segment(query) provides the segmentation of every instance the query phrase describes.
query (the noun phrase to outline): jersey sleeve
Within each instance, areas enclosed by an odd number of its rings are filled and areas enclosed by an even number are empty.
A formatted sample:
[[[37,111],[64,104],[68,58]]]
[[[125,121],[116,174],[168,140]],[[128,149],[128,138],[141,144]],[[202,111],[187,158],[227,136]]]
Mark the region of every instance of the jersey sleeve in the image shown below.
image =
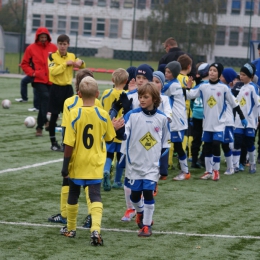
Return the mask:
[[[163,129],[162,130],[162,148],[169,148],[170,146],[170,129],[169,124],[167,119],[166,118]]]
[[[231,107],[234,108],[238,106],[239,105],[237,100],[232,93],[230,89],[229,90],[227,86],[226,98]]]
[[[109,115],[107,113],[107,128],[106,133],[104,137],[104,139],[107,143],[108,142],[112,141],[115,137],[116,135],[115,130]]]
[[[200,86],[202,85],[198,85],[193,88],[187,91],[186,92],[186,96],[188,100],[198,98],[196,97],[200,97]]]
[[[48,63],[49,73],[53,76],[59,75],[59,74],[63,73],[66,69],[67,66],[66,61],[65,61],[60,64],[56,62],[55,57],[55,53],[51,54],[50,54],[48,58]]]
[[[63,127],[67,127],[68,120],[69,116],[69,111],[68,106],[66,100],[65,101],[63,106],[62,121],[61,126]]]
[[[75,142],[76,138],[76,132],[72,125],[72,121],[73,122],[76,117],[77,119],[77,113],[78,109],[74,109],[70,111],[69,110],[68,121],[66,127],[65,135],[64,139],[64,143],[67,145],[74,147]]]

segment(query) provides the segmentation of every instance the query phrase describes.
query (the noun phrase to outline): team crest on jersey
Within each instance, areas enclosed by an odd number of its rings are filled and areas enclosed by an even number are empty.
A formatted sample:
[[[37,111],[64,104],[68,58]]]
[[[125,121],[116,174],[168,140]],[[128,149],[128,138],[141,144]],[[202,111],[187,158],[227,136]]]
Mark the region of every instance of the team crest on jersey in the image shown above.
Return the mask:
[[[147,151],[151,149],[151,148],[157,144],[157,140],[152,136],[150,132],[147,132],[139,141],[142,145]]]
[[[218,92],[216,93],[218,97],[222,95],[220,94],[222,93]]]
[[[160,130],[160,126],[159,128],[158,126],[154,128],[156,132],[159,132]]]
[[[210,108],[214,107],[217,103],[214,97],[213,96],[209,96],[211,97],[207,100],[207,103]]]
[[[246,101],[244,97],[240,100],[240,103],[239,103],[241,107],[245,106],[246,105]]]
[[[245,92],[245,95],[248,96],[250,94],[247,92]]]

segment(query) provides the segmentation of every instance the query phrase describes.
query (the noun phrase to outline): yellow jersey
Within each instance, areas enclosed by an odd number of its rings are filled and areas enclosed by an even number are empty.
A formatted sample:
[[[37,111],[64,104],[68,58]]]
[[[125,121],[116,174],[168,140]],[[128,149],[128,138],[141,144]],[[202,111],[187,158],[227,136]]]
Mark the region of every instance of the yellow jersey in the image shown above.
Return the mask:
[[[64,143],[74,148],[73,150],[69,165],[69,177],[73,179],[103,179],[103,174],[104,166],[106,159],[106,142],[112,141],[116,134],[110,118],[106,111],[96,106],[90,107],[81,107],[72,109],[69,114],[69,121],[70,123],[66,128]]]

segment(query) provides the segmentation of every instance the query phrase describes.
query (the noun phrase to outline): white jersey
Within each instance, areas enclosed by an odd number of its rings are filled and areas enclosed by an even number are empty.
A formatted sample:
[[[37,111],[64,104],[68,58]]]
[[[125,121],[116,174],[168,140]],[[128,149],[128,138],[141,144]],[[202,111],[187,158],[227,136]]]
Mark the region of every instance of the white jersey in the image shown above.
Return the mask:
[[[172,119],[172,109],[170,103],[169,97],[165,95],[161,94],[160,96],[161,98],[161,102],[158,108],[158,110],[161,110],[167,117],[168,118]]]
[[[136,89],[133,90],[127,93],[127,96],[129,100],[132,98],[133,98],[132,105],[132,109],[135,109],[140,107],[140,103],[138,97],[138,90]]]
[[[226,101],[229,103],[232,109],[238,106],[238,102],[237,101],[231,92],[231,90],[225,83],[219,82],[215,84],[211,84],[210,82],[203,82],[186,92],[187,99],[193,99],[201,96],[202,100],[204,109],[203,114],[204,112],[203,121],[203,130],[213,132],[220,132],[224,131],[226,123],[226,112],[227,106]]]
[[[247,128],[252,128],[256,129],[257,128],[258,118],[259,96],[257,94],[256,90],[254,85],[253,85],[251,81],[250,83],[243,85],[240,90],[238,96],[237,94],[237,99],[239,103],[241,109],[245,117],[245,118],[248,122]],[[238,128],[244,128],[239,119],[239,117],[236,113],[235,123],[235,127]]]
[[[170,124],[170,131],[180,131],[188,128],[185,99],[183,93],[182,87],[177,79],[174,79],[170,81],[163,87],[162,92],[170,98],[170,100],[172,108],[172,121]]]
[[[126,162],[125,177],[133,180],[142,179],[146,179],[157,182],[159,177],[159,172],[161,152],[163,148],[169,148],[170,133],[169,130],[168,120],[165,114],[158,110],[152,115],[145,114],[141,108],[139,108],[129,112],[125,116],[125,128],[126,140],[122,142],[121,151],[126,157]]]

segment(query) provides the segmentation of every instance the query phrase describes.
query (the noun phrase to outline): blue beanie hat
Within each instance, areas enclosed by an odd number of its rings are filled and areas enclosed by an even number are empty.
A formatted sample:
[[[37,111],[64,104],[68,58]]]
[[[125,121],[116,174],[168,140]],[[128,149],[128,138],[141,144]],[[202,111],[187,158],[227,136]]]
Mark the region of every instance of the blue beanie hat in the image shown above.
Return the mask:
[[[165,78],[164,74],[160,71],[156,71],[154,72],[153,73],[153,77],[157,77],[155,78],[159,79],[160,83],[161,83],[162,87],[164,86]]]
[[[127,68],[126,71],[127,71],[129,75],[128,80],[130,81],[134,78],[135,78],[136,67],[130,66],[132,67]]]
[[[225,68],[222,73],[222,75],[225,79],[227,83],[228,84],[234,80],[237,76],[237,75],[236,71],[232,68]]]
[[[164,74],[165,74],[165,70],[166,64],[160,64],[158,67],[158,71],[160,71]]]
[[[146,64],[142,64],[138,67],[137,68],[135,74],[135,76],[140,75],[142,75],[147,78],[149,82],[152,82],[153,78],[153,73],[154,69],[148,65]]]

